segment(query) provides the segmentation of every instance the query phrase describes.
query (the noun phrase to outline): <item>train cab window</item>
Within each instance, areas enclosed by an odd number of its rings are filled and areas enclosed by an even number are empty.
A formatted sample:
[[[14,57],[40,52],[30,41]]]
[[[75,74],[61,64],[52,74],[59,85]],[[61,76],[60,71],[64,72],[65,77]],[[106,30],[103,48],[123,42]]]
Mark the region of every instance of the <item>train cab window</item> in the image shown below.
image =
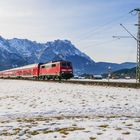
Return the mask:
[[[56,67],[56,64],[52,64],[52,67]]]
[[[45,64],[45,68],[49,68],[52,67],[51,64],[47,64],[46,66]]]
[[[40,67],[43,68],[45,68],[45,66]]]
[[[67,66],[70,67],[72,66],[71,63],[67,63]]]
[[[70,62],[64,62],[60,64],[62,65],[60,66],[65,67],[71,67],[72,66]]]
[[[61,63],[62,68],[63,67],[66,67],[68,65],[65,63]]]

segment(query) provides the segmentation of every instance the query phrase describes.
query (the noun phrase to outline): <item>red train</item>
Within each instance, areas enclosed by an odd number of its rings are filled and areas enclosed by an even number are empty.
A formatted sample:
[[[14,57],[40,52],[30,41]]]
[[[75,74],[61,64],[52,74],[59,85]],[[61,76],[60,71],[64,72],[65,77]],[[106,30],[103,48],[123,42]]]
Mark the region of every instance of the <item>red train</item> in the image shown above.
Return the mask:
[[[69,78],[73,77],[73,72],[72,63],[68,61],[53,61],[51,62],[42,64],[38,63],[40,64],[34,64],[21,67],[11,69],[2,71],[0,71],[0,78],[16,78],[37,79],[49,80],[50,79],[71,79]]]

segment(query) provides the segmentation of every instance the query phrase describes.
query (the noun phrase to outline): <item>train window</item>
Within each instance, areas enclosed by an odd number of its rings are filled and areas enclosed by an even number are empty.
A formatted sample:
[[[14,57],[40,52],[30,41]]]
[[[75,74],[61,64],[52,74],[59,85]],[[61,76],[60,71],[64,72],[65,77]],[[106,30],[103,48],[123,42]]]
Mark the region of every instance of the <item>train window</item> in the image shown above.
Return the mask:
[[[45,66],[40,67],[43,68],[45,68]]]
[[[52,67],[56,67],[56,64],[52,64]]]
[[[65,63],[61,63],[62,68],[63,67],[66,67],[68,65]]]
[[[67,66],[70,67],[71,67],[71,63],[67,63]]]
[[[72,67],[71,63],[69,62],[62,62],[61,65],[63,67]]]
[[[49,64],[45,65],[45,68],[50,68],[51,66],[52,65]]]

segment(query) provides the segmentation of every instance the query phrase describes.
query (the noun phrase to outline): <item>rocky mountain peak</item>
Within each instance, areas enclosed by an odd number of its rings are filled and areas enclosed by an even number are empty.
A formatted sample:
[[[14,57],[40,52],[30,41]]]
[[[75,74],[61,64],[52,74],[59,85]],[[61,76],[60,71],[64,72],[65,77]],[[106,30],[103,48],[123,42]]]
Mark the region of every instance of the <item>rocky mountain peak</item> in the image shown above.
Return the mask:
[[[11,68],[15,66],[20,66],[30,64],[43,62],[43,63],[54,60],[67,60],[72,62],[74,68],[74,72],[79,74],[84,73],[101,73],[106,72],[106,69],[108,65],[112,67],[112,70],[117,70],[125,67],[126,68],[130,68],[134,66],[135,66],[135,64],[129,63],[120,65],[122,64],[103,63],[105,62],[100,63],[96,63],[87,55],[76,48],[74,44],[70,43],[72,42],[68,40],[63,40],[57,39],[59,40],[50,41],[46,43],[40,43],[26,39],[20,39],[16,38],[10,39],[4,39],[1,35],[0,37],[0,69],[6,69]]]

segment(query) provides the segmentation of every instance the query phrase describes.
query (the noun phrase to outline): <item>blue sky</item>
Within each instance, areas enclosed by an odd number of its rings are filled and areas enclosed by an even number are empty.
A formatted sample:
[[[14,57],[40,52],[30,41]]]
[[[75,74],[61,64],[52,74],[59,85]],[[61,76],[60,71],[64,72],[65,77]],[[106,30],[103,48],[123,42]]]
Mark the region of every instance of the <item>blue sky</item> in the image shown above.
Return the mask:
[[[58,39],[66,39],[70,40],[76,47],[88,55],[96,61],[101,61],[116,62],[120,63],[125,61],[129,61],[136,62],[136,41],[130,38],[128,39],[113,39],[112,36],[115,35],[128,35],[119,24],[122,23],[135,35],[137,34],[137,29],[134,25],[137,21],[137,15],[128,14],[132,9],[140,7],[140,0],[78,0],[0,0],[0,33],[3,37],[8,38],[15,38],[13,37],[22,38],[26,38],[40,42],[44,42],[51,41]]]

